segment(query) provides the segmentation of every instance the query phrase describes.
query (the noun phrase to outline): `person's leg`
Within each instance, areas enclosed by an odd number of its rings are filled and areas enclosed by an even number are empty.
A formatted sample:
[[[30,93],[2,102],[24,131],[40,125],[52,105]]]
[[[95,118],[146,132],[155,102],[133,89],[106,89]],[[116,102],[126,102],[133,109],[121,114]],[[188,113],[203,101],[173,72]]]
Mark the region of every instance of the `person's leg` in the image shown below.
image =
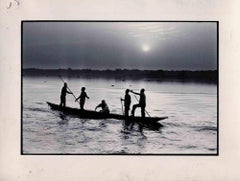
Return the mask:
[[[60,106],[63,106],[63,99],[61,95],[60,98]]]
[[[63,101],[63,106],[66,107],[66,98],[64,96]]]
[[[135,113],[135,109],[140,106],[138,105],[140,104],[134,104],[136,105],[133,105],[131,114],[132,114],[133,117]]]
[[[144,117],[145,117],[145,107],[142,106],[141,109],[141,116]]]
[[[82,109],[84,109],[84,104],[85,102],[84,101],[80,101],[80,109],[84,110]]]
[[[124,115],[128,117],[129,115],[129,107],[125,107],[125,114]]]
[[[110,113],[109,110],[102,110],[103,113],[109,114]]]

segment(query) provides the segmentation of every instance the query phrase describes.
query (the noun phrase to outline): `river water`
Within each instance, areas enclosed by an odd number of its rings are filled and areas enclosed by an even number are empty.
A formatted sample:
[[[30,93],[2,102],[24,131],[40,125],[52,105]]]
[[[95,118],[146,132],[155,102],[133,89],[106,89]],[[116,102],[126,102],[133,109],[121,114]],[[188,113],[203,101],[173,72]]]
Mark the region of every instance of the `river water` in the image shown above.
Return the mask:
[[[123,124],[121,120],[110,119],[102,120],[82,119],[72,116],[63,114],[57,111],[51,110],[46,103],[47,101],[59,104],[60,100],[60,92],[63,84],[59,78],[39,77],[33,78],[23,77],[22,97],[23,108],[22,111],[22,150],[23,154],[217,154],[217,84],[212,84],[177,82],[137,81],[108,79],[94,79],[66,78],[64,79],[77,97],[80,93],[81,86],[86,86],[86,91],[90,99],[86,100],[85,109],[93,110],[98,103],[103,99],[105,99],[112,113],[122,114],[122,110],[120,98],[124,96],[125,89],[128,88],[138,91],[144,87],[147,100],[147,105],[146,109],[151,116],[168,116],[168,119],[160,121],[163,126],[160,130],[154,131],[150,129],[144,128],[142,135],[138,129],[138,125],[134,125],[133,130],[127,132],[123,132]],[[74,100],[73,96],[68,94],[67,97],[67,106],[74,107],[80,107]],[[135,97],[131,94],[132,104],[137,103]],[[136,109],[136,115],[140,115],[140,110]]]

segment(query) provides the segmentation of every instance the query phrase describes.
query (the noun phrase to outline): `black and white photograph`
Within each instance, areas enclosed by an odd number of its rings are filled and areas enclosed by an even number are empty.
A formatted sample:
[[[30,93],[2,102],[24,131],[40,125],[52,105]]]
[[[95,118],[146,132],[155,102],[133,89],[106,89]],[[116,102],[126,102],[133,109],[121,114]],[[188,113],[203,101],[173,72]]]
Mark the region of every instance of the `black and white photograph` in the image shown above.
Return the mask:
[[[218,155],[218,21],[92,21],[22,21],[21,26],[21,141],[21,154],[62,154],[87,155]]]
[[[4,0],[0,2],[0,45],[0,81],[1,85],[0,98],[0,180],[9,181],[41,180],[102,181],[153,181],[157,180],[172,181],[200,181],[239,180],[240,144],[239,140],[240,118],[239,110],[240,74],[240,38],[239,9],[240,1],[175,0],[171,1],[155,0],[127,1],[111,0],[104,1],[48,0],[44,1]]]

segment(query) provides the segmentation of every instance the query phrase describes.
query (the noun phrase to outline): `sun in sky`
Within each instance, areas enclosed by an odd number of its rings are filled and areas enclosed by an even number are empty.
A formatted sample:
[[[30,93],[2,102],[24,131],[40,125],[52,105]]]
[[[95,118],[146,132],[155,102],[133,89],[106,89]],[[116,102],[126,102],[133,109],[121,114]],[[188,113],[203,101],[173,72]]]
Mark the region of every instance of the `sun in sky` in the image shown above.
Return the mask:
[[[144,52],[148,52],[150,50],[150,46],[145,44],[146,45],[142,45],[142,49]]]

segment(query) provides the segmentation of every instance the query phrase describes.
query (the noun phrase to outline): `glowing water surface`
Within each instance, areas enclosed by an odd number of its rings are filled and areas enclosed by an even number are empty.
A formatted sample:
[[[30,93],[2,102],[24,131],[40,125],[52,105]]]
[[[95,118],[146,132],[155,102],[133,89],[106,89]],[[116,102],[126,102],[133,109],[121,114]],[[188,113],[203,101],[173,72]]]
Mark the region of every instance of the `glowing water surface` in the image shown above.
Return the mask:
[[[137,125],[127,134],[122,132],[123,126],[122,121],[113,119],[101,120],[82,119],[72,116],[67,116],[57,111],[51,110],[46,103],[47,101],[59,104],[60,92],[63,84],[59,78],[50,78],[46,77],[36,78],[29,78],[23,77],[23,115],[22,119],[23,149],[23,153],[36,153],[45,154],[50,153],[57,154],[61,153],[80,154],[129,154],[133,153],[148,154],[182,154],[201,153],[216,154],[217,150],[217,88],[216,84],[185,83],[173,82],[139,81],[104,79],[69,79],[65,78],[71,90],[78,96],[82,86],[86,86],[86,91],[90,99],[86,101],[85,108],[93,110],[98,103],[104,98],[109,106],[112,113],[122,114],[122,110],[120,98],[124,96],[125,89],[128,88],[138,91],[142,88],[146,88],[147,104],[147,110],[151,116],[168,116],[168,119],[161,121],[163,128],[158,131],[154,131],[144,128],[143,133],[146,137],[139,133]],[[67,106],[75,107],[79,107],[72,95],[67,95]],[[137,103],[135,98],[132,94],[132,104]],[[136,109],[136,115],[140,115],[140,110]]]

